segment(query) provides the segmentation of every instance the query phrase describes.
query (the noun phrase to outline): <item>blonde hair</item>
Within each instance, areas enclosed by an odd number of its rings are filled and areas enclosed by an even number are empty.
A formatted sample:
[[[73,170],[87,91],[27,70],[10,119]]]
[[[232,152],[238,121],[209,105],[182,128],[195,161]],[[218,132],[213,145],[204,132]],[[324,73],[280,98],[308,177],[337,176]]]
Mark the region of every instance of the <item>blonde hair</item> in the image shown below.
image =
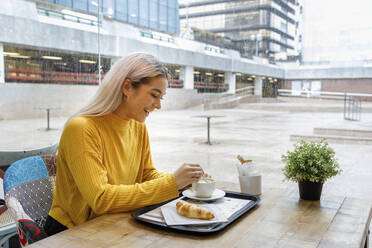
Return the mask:
[[[76,116],[88,115],[89,116],[101,116],[110,113],[117,109],[122,102],[124,95],[121,90],[124,79],[130,79],[133,87],[137,88],[142,84],[148,83],[151,78],[162,76],[168,79],[168,69],[162,64],[152,55],[144,53],[134,53],[125,57],[124,57],[117,61],[105,76],[95,95],[89,103],[69,118],[70,119]]]

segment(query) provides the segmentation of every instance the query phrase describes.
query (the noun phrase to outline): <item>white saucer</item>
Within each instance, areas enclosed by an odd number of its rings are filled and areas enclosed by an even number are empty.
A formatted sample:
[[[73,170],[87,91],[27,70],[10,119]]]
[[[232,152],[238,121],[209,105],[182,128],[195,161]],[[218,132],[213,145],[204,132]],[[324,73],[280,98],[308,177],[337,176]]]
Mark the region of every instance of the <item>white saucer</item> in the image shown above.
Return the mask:
[[[191,189],[187,189],[182,192],[183,195],[191,199],[205,201],[210,201],[219,199],[225,196],[225,192],[221,190],[217,189],[216,188],[211,197],[205,198],[195,196],[195,191],[194,193]]]

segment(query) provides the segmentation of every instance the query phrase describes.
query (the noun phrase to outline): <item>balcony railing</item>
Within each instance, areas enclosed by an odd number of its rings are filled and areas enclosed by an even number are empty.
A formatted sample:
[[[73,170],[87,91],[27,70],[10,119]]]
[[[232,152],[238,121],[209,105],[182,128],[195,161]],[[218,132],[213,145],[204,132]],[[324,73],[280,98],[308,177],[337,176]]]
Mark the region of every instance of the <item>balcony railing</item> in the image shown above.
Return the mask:
[[[92,73],[85,73],[65,72],[45,71],[37,70],[33,70],[13,68],[7,68],[5,72],[5,81],[10,82],[14,81],[21,82],[29,82],[52,83],[60,83],[93,84],[98,84],[98,74]],[[105,77],[101,74],[101,78]]]
[[[98,85],[98,74],[94,73],[63,72],[48,71],[34,70],[23,69],[13,68],[7,68],[5,72],[5,82],[22,82],[45,83],[58,83],[75,84]],[[170,79],[168,85],[169,88],[183,88],[183,80],[178,80]],[[104,74],[101,75],[102,79],[104,78]]]
[[[40,7],[37,7],[38,14],[59,19],[73,22],[90,25],[93,26],[97,26],[98,22],[97,19],[91,18],[85,18],[80,16],[69,14],[64,13],[59,11],[48,9]]]
[[[220,83],[211,82],[207,82],[195,81],[194,84],[194,89],[202,90],[218,91],[224,91],[228,90],[229,86],[228,84]]]

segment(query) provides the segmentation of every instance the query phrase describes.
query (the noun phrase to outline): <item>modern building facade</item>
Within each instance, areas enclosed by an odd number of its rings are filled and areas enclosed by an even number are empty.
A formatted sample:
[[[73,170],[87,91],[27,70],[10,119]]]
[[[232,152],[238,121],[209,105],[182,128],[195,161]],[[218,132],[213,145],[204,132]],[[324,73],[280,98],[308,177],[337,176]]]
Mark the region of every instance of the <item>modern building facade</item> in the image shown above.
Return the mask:
[[[108,34],[124,35],[123,32],[134,33],[126,24],[135,25],[143,36],[148,36],[154,38],[171,40],[171,34],[179,33],[178,0],[148,0],[144,1],[134,0],[99,0],[101,2],[84,0],[39,0],[24,3],[31,8],[27,12],[21,5],[23,1],[5,1],[0,4],[5,15],[14,15],[38,22],[52,27],[69,28],[97,34],[95,38],[89,42],[94,45],[98,44],[98,37],[103,37]],[[2,60],[5,65],[4,74],[8,82],[15,82],[25,80],[32,82],[72,83],[97,84],[98,65],[99,63],[103,74],[109,70],[111,65],[111,58],[104,54],[105,44],[102,38],[102,45],[94,52],[82,52],[84,49],[77,53],[69,51],[69,44],[67,43],[64,49],[46,48],[29,45],[25,42],[18,44],[14,42],[3,43],[4,56]],[[81,37],[77,36],[71,42],[81,42]],[[98,50],[102,50],[102,56],[98,62]],[[44,36],[45,42],[49,39]],[[120,30],[121,24],[124,28]],[[32,34],[29,38],[36,35]]]
[[[294,0],[214,0],[181,0],[180,5],[181,36],[183,32],[188,32],[193,29],[198,37],[200,32],[207,31],[217,35],[227,44],[232,48],[237,50],[244,56],[249,56],[256,55],[277,60],[288,60],[295,61],[301,59],[301,50],[302,34],[301,23],[303,7],[300,1]]]
[[[100,12],[103,16],[130,23],[136,25],[174,34],[179,32],[178,0],[44,0],[42,1],[52,3],[73,9],[78,10],[92,14],[98,13],[98,1],[100,1]]]
[[[345,85],[356,85],[346,89],[350,92],[363,93],[372,93],[372,71],[367,67],[336,68],[296,67],[290,68],[259,57],[246,57],[238,51],[224,46],[212,45],[208,42],[186,39],[180,36],[158,31],[105,16],[98,22],[97,14],[78,10],[59,4],[36,0],[5,0],[0,2],[0,66],[0,119],[19,118],[15,113],[21,113],[22,118],[34,118],[41,115],[39,108],[49,106],[56,107],[62,116],[68,115],[78,109],[97,90],[99,66],[102,78],[116,60],[133,52],[146,52],[154,55],[169,68],[171,75],[168,92],[163,105],[163,109],[171,109],[182,108],[202,103],[202,97],[218,96],[220,93],[232,95],[243,88],[254,89],[254,93],[259,96],[275,96],[275,89],[282,88],[308,89],[311,80],[311,90],[319,90],[331,89],[331,82],[334,91],[341,91]]]

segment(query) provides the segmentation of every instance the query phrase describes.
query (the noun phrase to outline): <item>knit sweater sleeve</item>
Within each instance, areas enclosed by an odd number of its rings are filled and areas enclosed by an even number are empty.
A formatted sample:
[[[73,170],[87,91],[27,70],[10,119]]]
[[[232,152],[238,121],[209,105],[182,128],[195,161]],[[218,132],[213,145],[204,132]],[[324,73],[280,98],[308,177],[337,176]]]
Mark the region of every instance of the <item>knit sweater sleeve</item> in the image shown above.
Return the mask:
[[[154,167],[151,154],[149,137],[148,134],[147,129],[145,125],[143,125],[144,130],[143,132],[143,136],[144,142],[143,140],[144,147],[144,151],[142,157],[144,171],[143,172],[143,181],[147,181],[159,178],[167,175],[168,174],[159,171]]]
[[[156,179],[131,185],[113,185],[108,183],[107,171],[103,164],[102,151],[102,142],[98,130],[95,126],[88,123],[79,123],[78,121],[70,122],[64,132],[64,156],[78,191],[86,201],[91,208],[93,212],[99,215],[103,213],[129,211],[145,206],[162,202],[177,197],[178,193],[177,187],[174,176],[170,173]]]

